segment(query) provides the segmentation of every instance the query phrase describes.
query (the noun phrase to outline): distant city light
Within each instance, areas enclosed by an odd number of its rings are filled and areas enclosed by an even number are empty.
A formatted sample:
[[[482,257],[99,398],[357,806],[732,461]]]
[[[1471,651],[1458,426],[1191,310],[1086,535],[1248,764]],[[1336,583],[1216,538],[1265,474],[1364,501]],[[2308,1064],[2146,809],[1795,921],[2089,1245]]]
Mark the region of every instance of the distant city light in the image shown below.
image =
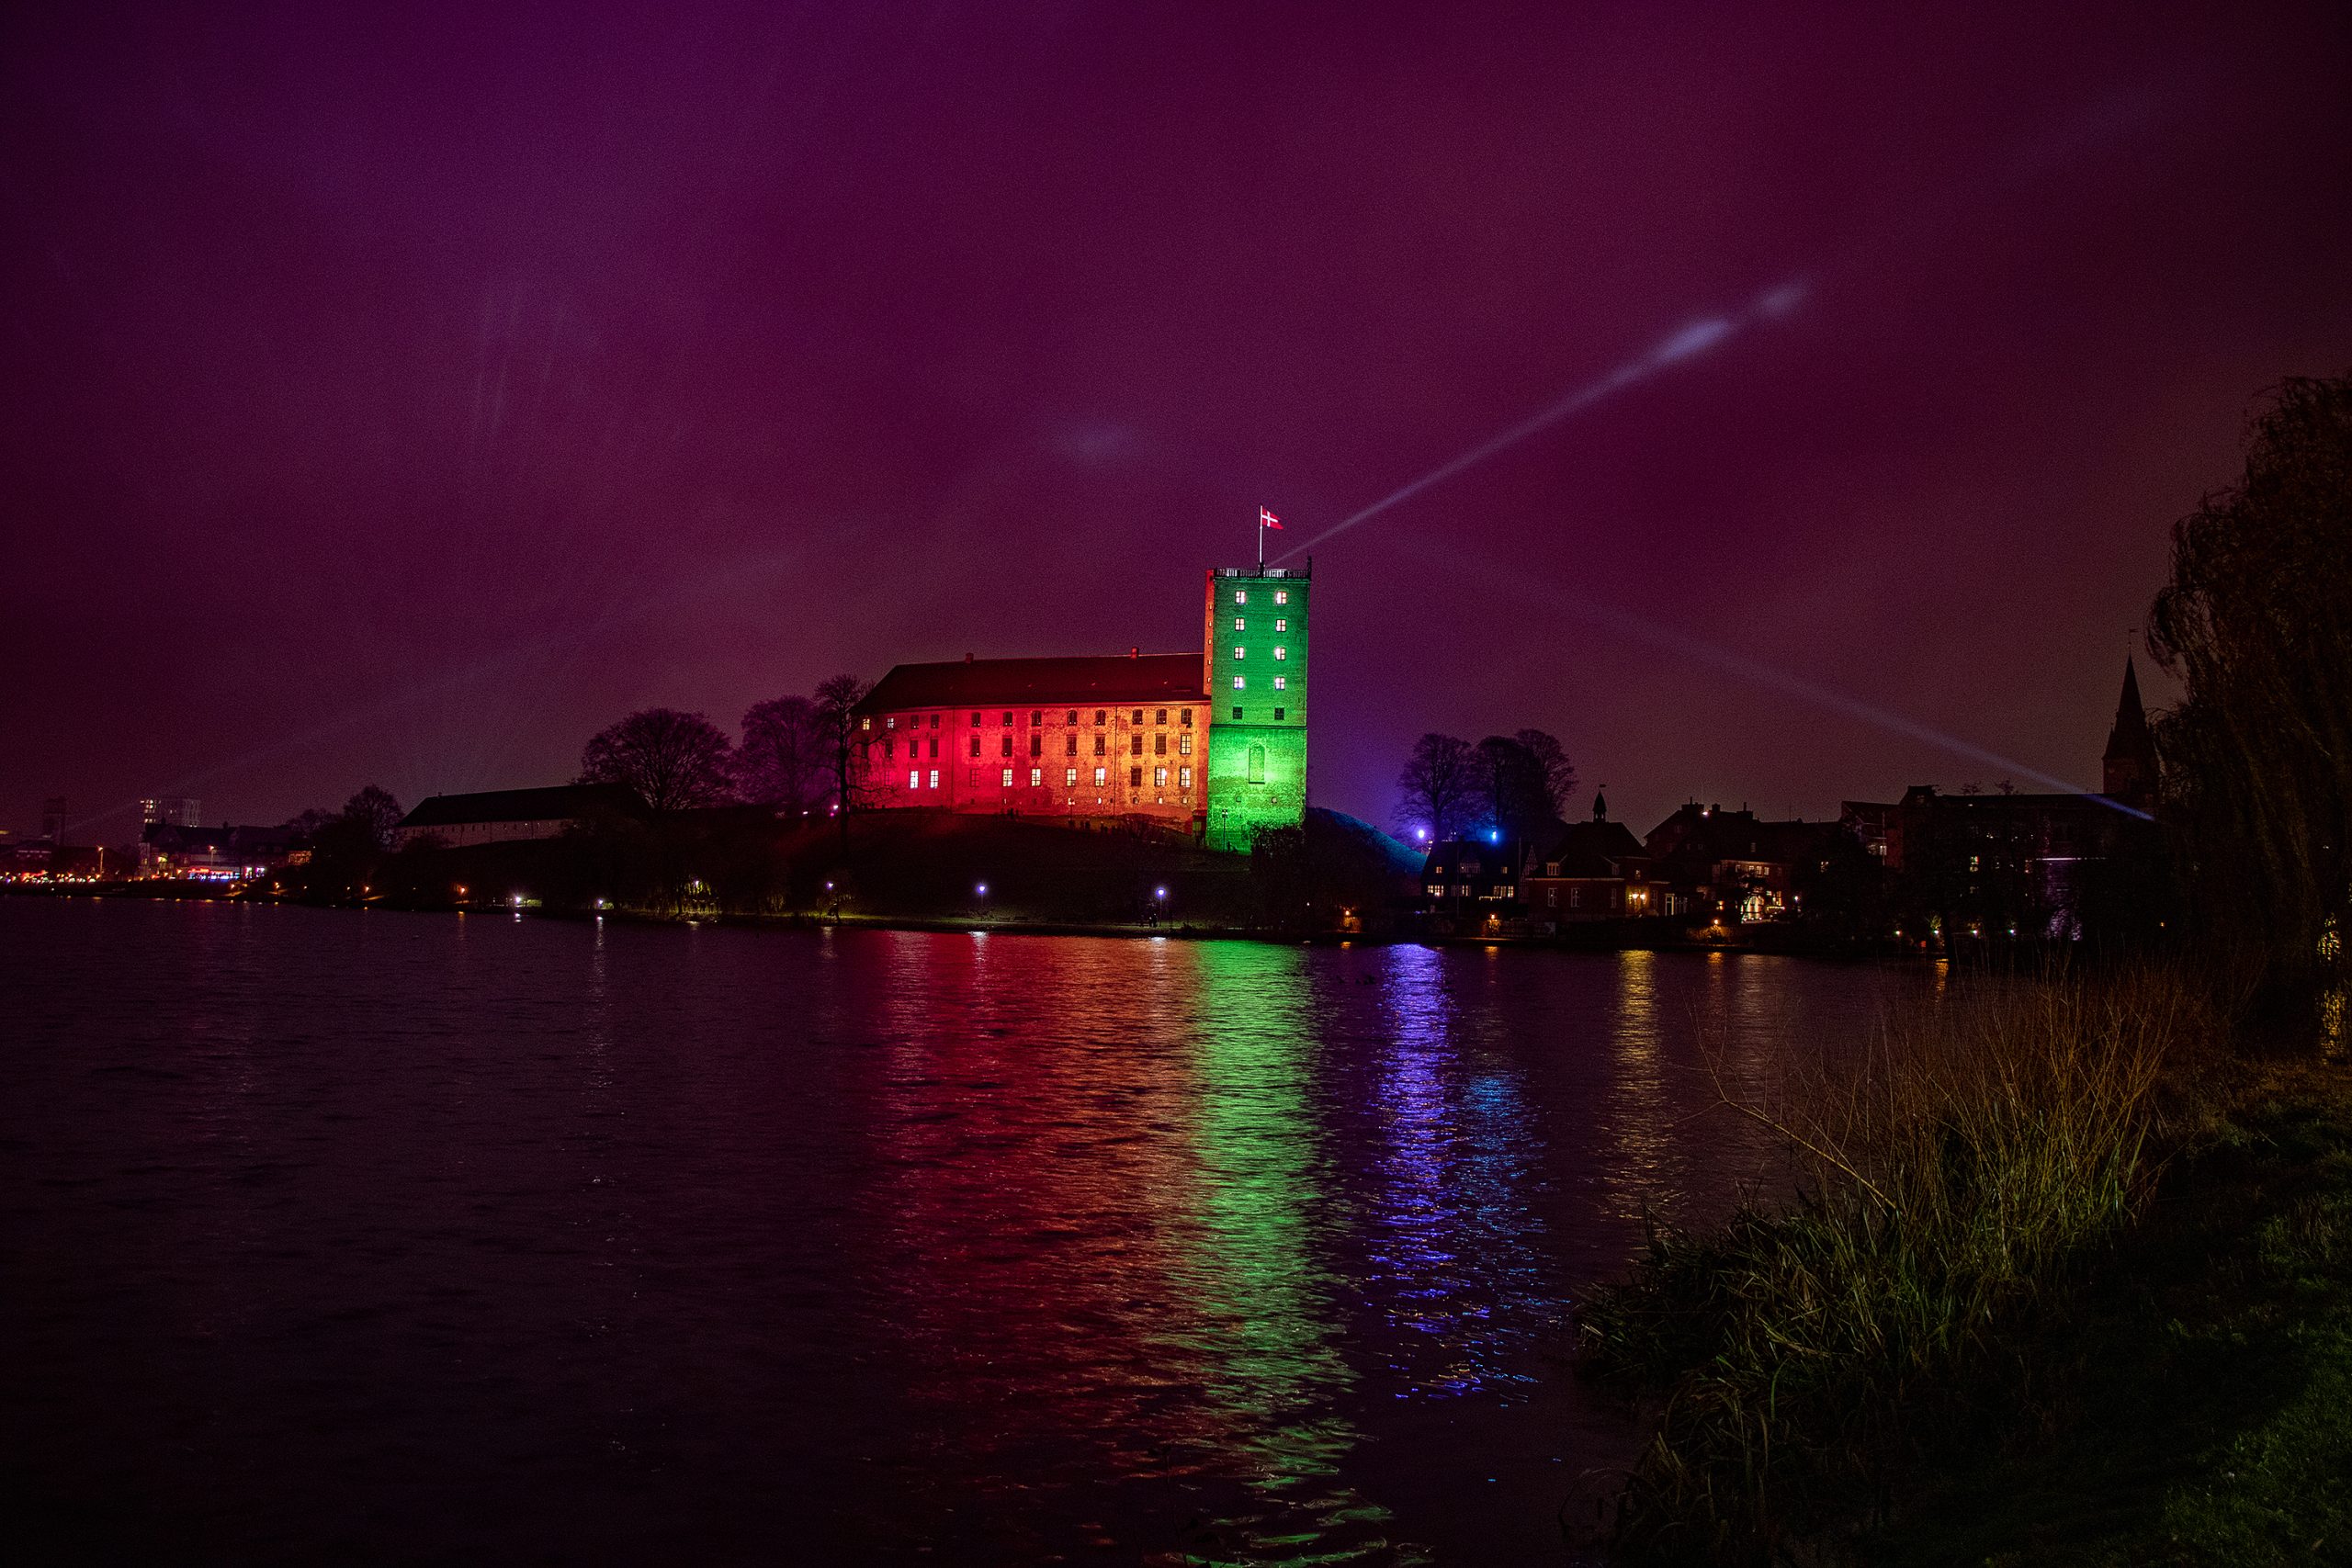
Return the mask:
[[[1164,886],[1160,886],[1155,889],[1155,897],[1159,899],[1165,899],[1168,895],[1168,889]]]
[[[988,895],[988,885],[984,882],[977,885],[976,889],[977,896],[984,897]]]

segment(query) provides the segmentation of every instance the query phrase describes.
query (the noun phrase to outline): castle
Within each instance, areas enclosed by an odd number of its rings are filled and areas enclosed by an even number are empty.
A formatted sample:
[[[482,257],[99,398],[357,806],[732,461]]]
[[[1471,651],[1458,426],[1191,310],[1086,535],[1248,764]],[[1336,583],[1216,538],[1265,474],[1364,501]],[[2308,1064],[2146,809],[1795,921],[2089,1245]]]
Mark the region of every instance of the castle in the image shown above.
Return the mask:
[[[1219,852],[1247,852],[1260,829],[1298,826],[1306,807],[1311,564],[1307,568],[1213,568],[1205,573],[1203,646],[1198,653],[982,660],[894,666],[855,709],[865,807],[1016,816],[1095,828],[1114,826],[1183,833]]]

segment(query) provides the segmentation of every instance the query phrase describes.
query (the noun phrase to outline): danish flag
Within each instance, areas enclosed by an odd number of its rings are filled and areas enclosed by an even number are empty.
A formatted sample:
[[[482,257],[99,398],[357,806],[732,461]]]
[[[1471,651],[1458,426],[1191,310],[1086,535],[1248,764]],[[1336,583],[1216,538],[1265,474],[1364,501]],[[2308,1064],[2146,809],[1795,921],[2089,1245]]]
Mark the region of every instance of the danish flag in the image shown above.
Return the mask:
[[[1282,531],[1283,525],[1275,515],[1267,509],[1261,506],[1260,515],[1261,526]]]

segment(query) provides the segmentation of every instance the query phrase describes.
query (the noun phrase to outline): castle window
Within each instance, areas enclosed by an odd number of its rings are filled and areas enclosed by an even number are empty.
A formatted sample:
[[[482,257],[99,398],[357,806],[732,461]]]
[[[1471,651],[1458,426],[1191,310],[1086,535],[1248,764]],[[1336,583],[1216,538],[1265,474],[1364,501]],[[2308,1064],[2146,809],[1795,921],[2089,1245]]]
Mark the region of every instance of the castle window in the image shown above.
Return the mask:
[[[1154,787],[1164,789],[1168,782],[1168,769],[1164,766],[1159,766],[1154,768]]]
[[[1130,767],[1129,775],[1129,788],[1140,789],[1142,782],[1142,768],[1138,766]]]
[[[920,773],[918,770],[910,770],[908,784],[908,787],[910,791],[920,787]]]
[[[1065,786],[1075,786],[1078,781],[1079,772],[1077,768],[1072,767],[1065,769]]]
[[[1193,736],[1187,732],[1178,737],[1178,750],[1180,755],[1191,755],[1193,750]]]
[[[1107,769],[1103,767],[1098,767],[1093,770],[1093,782],[1095,786],[1099,788],[1105,785],[1107,778]]]
[[[1179,787],[1184,789],[1190,789],[1192,785],[1192,770],[1190,766],[1183,766],[1179,768]]]
[[[1238,631],[1246,630],[1246,617],[1237,616],[1234,623],[1234,630]]]
[[[1014,782],[1014,770],[1009,767],[1001,769],[1001,784],[1006,787],[1011,787]]]
[[[1278,633],[1287,632],[1287,618],[1278,618],[1274,625],[1274,630]]]
[[[1188,707],[1180,711],[1180,718],[1182,726],[1190,727],[1193,722],[1193,711]]]
[[[970,738],[970,756],[976,759],[980,756],[981,749],[980,738],[976,735]]]
[[[1159,726],[1164,726],[1168,723],[1169,710],[1163,708],[1156,710],[1155,724]]]
[[[1238,604],[1247,604],[1247,591],[1236,589],[1234,596],[1234,603]]]
[[[1232,650],[1233,657],[1238,660],[1246,658],[1246,648],[1237,644]]]
[[[1154,735],[1153,741],[1153,753],[1157,756],[1166,756],[1168,737],[1163,733]]]
[[[1278,722],[1284,719],[1286,709],[1277,706],[1273,711],[1273,719]]]
[[[1238,705],[1232,707],[1231,716],[1234,720],[1238,721],[1243,718],[1243,709]]]
[[[1131,755],[1139,756],[1143,755],[1144,738],[1140,733],[1131,735]]]
[[[933,769],[928,772],[928,787],[933,789],[938,787],[940,774],[939,770]]]
[[[1274,603],[1278,604],[1286,604],[1288,597],[1287,590],[1275,590],[1274,594]]]
[[[1246,677],[1236,675],[1233,679],[1233,687],[1237,690],[1246,689]],[[1237,712],[1236,717],[1239,716]]]
[[[1262,784],[1265,781],[1265,749],[1261,746],[1253,745],[1248,750],[1248,782],[1253,784]]]
[[[1037,787],[1042,784],[1043,772],[1042,767],[1031,767],[1029,783],[1032,787]]]
[[[1093,754],[1099,757],[1105,754],[1106,747],[1106,741],[1103,736],[1099,735],[1094,738],[1093,744]]]
[[[1029,754],[1033,759],[1042,756],[1042,734],[1033,733],[1029,739]]]
[[[1286,690],[1286,676],[1278,675],[1273,678],[1273,685],[1276,690]]]
[[[1098,727],[1105,724],[1107,720],[1107,715],[1106,710],[1095,710],[1092,722]]]

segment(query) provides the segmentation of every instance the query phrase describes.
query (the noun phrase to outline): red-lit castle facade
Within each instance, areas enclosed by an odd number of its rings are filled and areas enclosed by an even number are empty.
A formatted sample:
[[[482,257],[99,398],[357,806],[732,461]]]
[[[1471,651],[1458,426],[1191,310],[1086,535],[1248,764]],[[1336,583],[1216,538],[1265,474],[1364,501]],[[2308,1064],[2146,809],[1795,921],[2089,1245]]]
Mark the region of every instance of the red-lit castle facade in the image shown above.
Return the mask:
[[[1246,848],[1256,826],[1296,824],[1303,810],[1306,705],[1306,569],[1214,569],[1206,574],[1204,647],[1177,654],[977,660],[894,666],[856,708],[862,807],[1018,816],[1092,827],[1119,827],[1184,834],[1219,849]]]

